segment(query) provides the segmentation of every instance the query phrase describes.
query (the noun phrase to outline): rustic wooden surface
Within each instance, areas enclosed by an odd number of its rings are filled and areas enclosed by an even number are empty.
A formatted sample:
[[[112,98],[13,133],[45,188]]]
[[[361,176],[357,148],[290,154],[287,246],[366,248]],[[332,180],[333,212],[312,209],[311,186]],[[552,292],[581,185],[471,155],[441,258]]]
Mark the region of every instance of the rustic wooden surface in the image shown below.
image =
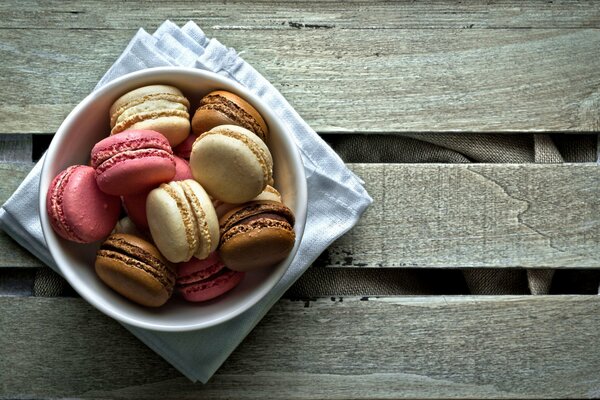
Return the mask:
[[[599,126],[600,80],[597,71],[600,59],[600,6],[594,1],[537,2],[505,1],[496,6],[456,4],[453,0],[419,5],[390,2],[358,2],[354,3],[274,1],[252,3],[211,1],[198,4],[187,2],[144,2],[144,14],[130,3],[108,5],[101,1],[37,2],[22,5],[9,1],[0,4],[0,85],[12,88],[4,92],[0,110],[0,132],[53,133],[62,119],[94,86],[140,26],[152,31],[167,17],[181,24],[192,18],[211,36],[244,53],[244,57],[275,84],[311,126],[320,132],[504,131],[587,131]],[[358,104],[362,112],[354,112]]]
[[[597,329],[600,324],[600,303],[596,296],[542,296],[538,297],[410,297],[361,300],[357,298],[318,299],[308,302],[281,300],[233,354],[207,385],[192,384],[159,357],[126,332],[120,325],[99,313],[81,299],[0,298],[0,310],[11,326],[0,324],[1,391],[6,397],[49,398],[245,398],[249,399],[356,398],[436,398],[442,397],[547,398],[565,397],[584,398],[600,396],[600,343],[597,339]]]
[[[597,133],[600,129],[600,2],[590,1],[401,2],[233,1],[114,2],[86,1],[0,2],[0,173],[0,201],[7,199],[32,166],[33,134],[50,135],[66,115],[91,90],[140,26],[151,32],[167,18],[179,24],[194,20],[207,34],[244,53],[244,57],[273,83],[318,133],[537,132]],[[486,297],[447,297],[319,298],[308,301],[281,300],[220,369],[208,385],[194,385],[118,325],[77,298],[41,298],[0,296],[0,398],[311,398],[488,397],[499,398],[600,397],[599,296]],[[328,250],[320,262],[339,267],[598,267],[598,170],[592,165],[431,165],[353,164],[349,166],[366,179],[375,203],[358,226]],[[40,263],[0,232],[0,278],[30,275]],[[465,198],[453,190],[458,186],[473,193]],[[409,196],[422,196],[413,205],[403,202]]]

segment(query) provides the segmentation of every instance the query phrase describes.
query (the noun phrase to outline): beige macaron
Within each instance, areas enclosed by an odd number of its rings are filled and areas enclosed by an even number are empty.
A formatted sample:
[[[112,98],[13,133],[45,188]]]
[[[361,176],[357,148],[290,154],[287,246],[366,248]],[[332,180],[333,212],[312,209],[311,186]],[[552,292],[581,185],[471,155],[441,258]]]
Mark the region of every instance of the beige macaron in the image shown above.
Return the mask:
[[[136,89],[125,94],[115,101],[109,111],[110,115],[111,135],[130,129],[153,130],[162,133],[173,147],[184,141],[190,133],[189,101],[177,87],[165,85],[152,85]]]
[[[237,204],[247,202],[260,194],[268,184],[273,184],[273,163],[272,156],[267,146],[258,136],[244,128],[232,125],[220,125],[203,134],[194,142],[190,157],[190,165],[193,176],[212,197],[223,202]]]
[[[176,181],[161,185],[149,193],[146,202],[146,208],[149,227],[153,241],[165,258],[174,263],[189,261],[193,256],[199,259],[204,259],[217,248],[219,241],[219,223],[214,207],[208,195],[201,185],[191,179]]]

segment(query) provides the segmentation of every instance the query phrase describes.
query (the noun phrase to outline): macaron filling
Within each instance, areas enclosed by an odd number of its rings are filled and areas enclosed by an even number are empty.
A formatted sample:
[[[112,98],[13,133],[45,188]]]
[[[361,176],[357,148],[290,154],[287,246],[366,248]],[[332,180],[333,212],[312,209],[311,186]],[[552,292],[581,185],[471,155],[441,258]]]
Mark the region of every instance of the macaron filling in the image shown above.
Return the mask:
[[[108,258],[117,260],[125,264],[142,270],[148,273],[166,287],[173,287],[175,280],[175,274],[170,268],[166,266],[164,262],[138,246],[133,245],[122,239],[110,238],[103,243],[97,253],[98,257]]]
[[[235,225],[226,231],[221,238],[221,244],[226,242],[236,235],[246,233],[258,229],[272,228],[281,229],[292,232],[294,227],[284,218],[276,215],[277,218],[271,218],[261,215],[257,215]]]
[[[124,150],[131,151],[141,149],[152,149],[165,151],[168,153],[172,153],[171,147],[165,137],[157,133],[155,135],[147,134],[138,134],[139,138],[132,138],[122,141],[118,141],[108,146],[95,146],[92,152],[91,163],[94,168],[96,168],[107,160],[120,153]]]
[[[188,202],[183,199],[177,192],[177,190],[168,184],[163,184],[160,188],[164,190],[175,202],[183,222],[185,229],[185,233],[189,249],[185,259],[189,259],[193,254],[198,245],[198,238],[196,234],[197,223],[196,218],[192,216],[193,213]]]
[[[235,226],[247,224],[259,219],[263,219],[266,217],[274,222],[278,221],[286,224],[291,227],[294,223],[294,216],[288,208],[282,204],[270,201],[257,201],[259,202],[250,203],[231,212],[220,221],[221,231],[222,238],[231,228]]]
[[[179,117],[183,118],[187,120],[189,116],[188,112],[174,109],[165,109],[161,110],[157,110],[137,113],[133,115],[129,118],[123,121],[118,124],[111,130],[111,134],[119,133],[125,130],[139,122],[151,119],[157,119],[163,117]]]
[[[161,100],[181,104],[187,109],[185,110],[189,109],[189,102],[186,97],[177,94],[169,93],[155,93],[151,94],[147,94],[135,99],[128,102],[117,110],[111,115],[111,127],[115,127],[114,126],[121,115],[130,108],[132,108],[149,101]]]
[[[177,284],[180,286],[191,283],[198,282],[205,280],[220,273],[225,267],[223,263],[219,261],[212,264],[205,268],[189,273],[183,274],[179,274],[177,280]]]
[[[215,110],[227,116],[231,120],[243,127],[253,132],[264,141],[266,141],[266,133],[262,128],[256,119],[232,101],[220,95],[216,94],[217,95],[206,95],[201,101],[199,110]]]
[[[201,290],[206,290],[213,287],[219,286],[233,278],[236,275],[241,273],[227,268],[222,268],[216,273],[204,279],[196,281],[183,284],[178,283],[176,287],[178,291],[187,293],[200,291]]]
[[[156,158],[169,159],[173,161],[173,166],[175,166],[175,161],[174,163],[172,152],[155,148],[146,148],[142,149],[130,150],[121,152],[105,160],[96,167],[96,173],[98,175],[108,170],[114,166],[126,160],[136,160],[153,157]]]
[[[194,253],[200,259],[205,258],[210,252],[213,246],[206,215],[202,205],[190,186],[185,181],[181,181],[179,184],[182,189],[186,198],[192,209],[192,214],[195,220],[197,229],[196,230],[198,237],[198,247]]]

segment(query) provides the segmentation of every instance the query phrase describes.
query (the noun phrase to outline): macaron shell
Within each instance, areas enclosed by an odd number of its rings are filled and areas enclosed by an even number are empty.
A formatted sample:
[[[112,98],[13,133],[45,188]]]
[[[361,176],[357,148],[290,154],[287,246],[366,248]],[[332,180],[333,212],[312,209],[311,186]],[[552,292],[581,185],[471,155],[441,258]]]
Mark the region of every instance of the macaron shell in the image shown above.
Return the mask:
[[[286,228],[269,226],[261,226],[257,224],[254,228],[243,233],[238,234],[223,242],[219,248],[219,254],[224,263],[231,269],[237,271],[251,271],[269,267],[283,260],[288,256],[294,245],[295,239],[294,231]]]
[[[295,242],[295,233],[293,229],[294,216],[291,210],[282,203],[273,201],[255,201],[240,206],[224,215],[220,220],[221,238],[219,249],[220,258],[230,269],[238,271],[249,271],[269,267],[285,259],[292,249]]]
[[[176,286],[177,290],[186,300],[196,302],[209,300],[219,296],[231,290],[242,280],[244,273],[230,270],[223,263],[216,252],[212,252],[206,259],[200,260],[194,257],[190,261],[183,263],[177,264],[177,282]]]
[[[165,137],[161,133],[150,130],[129,130],[107,137],[96,143],[91,151],[91,166],[98,169],[103,163],[121,152],[146,149],[157,149],[172,153],[171,147]]]
[[[184,159],[180,157],[175,156],[174,158],[176,171],[172,181],[181,181],[189,179],[193,179],[192,171],[189,165],[189,162]]]
[[[295,222],[295,217],[291,209],[281,202],[269,201],[253,201],[239,206],[227,213],[219,220],[221,235],[223,237],[229,229],[249,218],[259,216],[263,214],[274,214],[280,216],[288,222],[290,226],[293,226]]]
[[[189,102],[178,88],[166,85],[149,85],[129,92],[122,96],[114,102],[110,109],[111,127],[111,135],[131,129],[150,129],[159,132],[165,136],[173,147],[184,141],[190,132],[189,109]]]
[[[88,166],[71,166],[56,177],[50,185],[46,200],[47,210],[51,224],[57,234],[65,239],[82,243],[92,243],[108,236],[118,220],[120,211],[120,200],[116,197],[105,194],[101,191],[96,183],[94,169]]]
[[[123,296],[141,305],[152,307],[157,307],[163,305],[170,298],[170,294],[159,281],[141,269],[132,266],[125,262],[106,257],[97,257],[95,264],[95,271],[104,283]]]
[[[113,234],[103,244],[98,251],[95,263],[95,270],[102,281],[114,290],[130,300],[142,305],[152,307],[158,307],[164,304],[170,297],[173,291],[175,279],[175,273],[172,266],[166,263],[158,251],[153,245],[142,239],[132,235],[124,234]]]
[[[225,266],[219,257],[217,252],[212,252],[206,259],[199,259],[193,256],[189,261],[176,264],[177,274],[177,284],[187,284],[197,282],[206,279],[222,270]]]
[[[199,135],[219,125],[227,125],[229,124],[241,126],[251,131],[260,137],[266,143],[268,139],[269,131],[266,123],[258,111],[250,104],[242,98],[230,92],[219,90],[210,93],[200,100],[200,104],[192,119],[192,129],[195,134]]]
[[[237,125],[236,121],[225,114],[217,110],[207,109],[198,109],[194,114],[191,123],[191,128],[194,135],[199,136],[204,133],[217,126],[222,125]]]
[[[168,111],[179,111],[182,113],[176,113],[177,115],[184,116],[188,109],[187,105],[165,98],[151,98],[138,104],[133,105],[124,109],[114,120],[111,117],[111,125],[116,126],[124,122],[137,115],[145,113],[161,112],[168,113]]]
[[[123,205],[127,214],[131,221],[137,228],[145,230],[148,229],[148,223],[146,213],[146,201],[149,191],[124,196],[122,197]]]
[[[103,171],[97,170],[96,179],[99,187],[103,192],[114,195],[127,195],[144,191],[156,186],[160,183],[170,181],[175,174],[175,164],[172,155],[160,150],[149,150],[142,152],[132,152],[126,154],[109,168]]]
[[[161,252],[168,260],[175,263],[187,261],[193,256],[200,259],[205,258],[218,247],[219,237],[219,226],[216,213],[208,195],[196,181],[190,179],[182,181],[171,182],[151,191],[147,199],[146,205],[149,227],[154,241]]]
[[[184,141],[189,136],[190,130],[190,121],[186,116],[175,113],[175,115],[170,115],[170,113],[164,114],[156,114],[151,116],[138,122],[132,124],[127,128],[130,129],[153,130],[159,132],[165,136],[172,147],[175,147]]]
[[[184,197],[175,189],[166,184],[162,184],[159,188],[152,190],[147,197],[146,204],[146,209],[149,228],[154,242],[165,258],[171,262],[175,263],[187,261],[192,257],[197,246],[196,225],[191,209]]]
[[[282,202],[281,195],[273,186],[267,185],[263,191],[257,196],[250,201],[269,201]],[[239,204],[226,203],[219,200],[213,200],[213,204],[217,213],[219,219],[228,212],[235,208],[239,207]]]
[[[127,195],[147,191],[161,183],[171,180],[176,172],[175,163],[170,145],[164,136],[156,131],[148,130],[129,130],[106,138],[96,144],[91,151],[92,165],[96,170],[96,178],[99,188],[106,193],[114,195]]]
[[[133,223],[139,228],[143,230],[149,229],[146,210],[146,201],[150,190],[144,192],[127,195],[122,197],[124,208]],[[177,181],[191,179],[192,177],[191,171],[187,162],[179,157],[174,157],[176,170],[175,175],[172,179],[172,181]]]
[[[119,115],[123,113],[127,108],[156,98],[169,99],[172,101],[180,102],[186,106],[189,110],[189,102],[178,88],[168,85],[149,85],[135,89],[124,94],[115,101],[111,106],[109,113],[111,117],[111,127],[115,125],[115,122]]]
[[[178,182],[179,186],[182,188],[194,214],[197,223],[198,231],[198,244],[193,256],[201,260],[208,257],[211,252],[215,251],[219,243],[219,235],[220,235],[218,218],[211,200],[206,192],[199,183],[192,179]]]
[[[190,159],[190,165],[194,179],[198,181],[211,196],[224,202],[237,204],[246,202],[259,195],[272,180],[272,172],[273,164],[272,157],[266,145],[255,135],[243,128],[231,125],[223,125],[215,128],[199,137],[194,143]]]
[[[237,286],[242,280],[245,274],[241,272],[229,270],[210,281],[196,284],[187,285],[184,287],[178,288],[178,291],[185,300],[192,302],[201,302],[211,300],[220,296],[228,292]]]
[[[191,134],[181,143],[172,149],[175,155],[189,161],[190,156],[193,144],[197,137],[195,134]]]

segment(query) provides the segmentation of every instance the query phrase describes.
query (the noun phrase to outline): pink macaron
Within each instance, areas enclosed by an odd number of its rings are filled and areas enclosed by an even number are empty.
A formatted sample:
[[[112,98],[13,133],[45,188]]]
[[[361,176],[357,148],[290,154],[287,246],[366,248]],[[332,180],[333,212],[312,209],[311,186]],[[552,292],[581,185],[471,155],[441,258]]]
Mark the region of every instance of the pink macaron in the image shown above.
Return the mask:
[[[195,134],[190,134],[184,141],[175,147],[173,148],[174,154],[184,159],[189,160],[193,144],[197,137]]]
[[[149,193],[152,189],[140,193],[136,193],[122,197],[124,207],[131,220],[139,229],[146,230],[149,228],[146,214],[146,199]],[[175,176],[170,180],[175,181],[180,181],[188,179],[192,179],[192,175],[191,170],[187,161],[179,157],[174,157],[176,168]]]
[[[118,220],[120,212],[120,201],[119,197],[109,195],[100,190],[96,181],[94,168],[88,166],[76,165],[68,168],[55,177],[51,183],[47,192],[46,205],[51,224],[56,233],[65,239],[81,243],[91,243],[102,239],[108,236]]]
[[[106,193],[113,195],[126,195],[146,191],[172,179],[175,174],[175,163],[172,150],[167,139],[160,133],[148,130],[129,130],[106,138],[97,143],[91,151],[91,162],[96,171],[96,180],[100,189]]]
[[[245,273],[231,270],[225,266],[219,258],[217,253],[213,252],[205,260],[200,260],[194,257],[190,261],[177,264],[177,277],[176,286],[177,290],[187,301],[194,302],[200,302],[210,300],[222,295],[237,286],[243,278]]]

